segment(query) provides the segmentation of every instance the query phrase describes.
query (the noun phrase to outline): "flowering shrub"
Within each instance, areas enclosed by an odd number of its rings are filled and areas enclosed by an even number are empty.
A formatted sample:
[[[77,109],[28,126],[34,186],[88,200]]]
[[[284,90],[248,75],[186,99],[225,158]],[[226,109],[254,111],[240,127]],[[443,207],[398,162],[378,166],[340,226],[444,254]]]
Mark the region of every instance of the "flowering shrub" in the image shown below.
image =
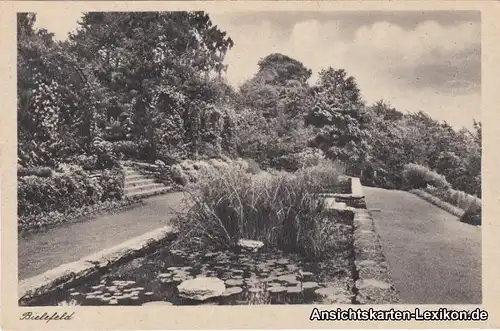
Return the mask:
[[[31,175],[18,178],[18,214],[21,223],[34,223],[26,220],[35,218],[44,213],[48,217],[53,213],[58,213],[65,214],[69,212],[73,212],[83,207],[97,204],[105,201],[122,199],[123,195],[123,174],[117,169],[105,169],[102,174],[92,175],[78,166],[62,164],[59,168],[48,177],[43,177]]]

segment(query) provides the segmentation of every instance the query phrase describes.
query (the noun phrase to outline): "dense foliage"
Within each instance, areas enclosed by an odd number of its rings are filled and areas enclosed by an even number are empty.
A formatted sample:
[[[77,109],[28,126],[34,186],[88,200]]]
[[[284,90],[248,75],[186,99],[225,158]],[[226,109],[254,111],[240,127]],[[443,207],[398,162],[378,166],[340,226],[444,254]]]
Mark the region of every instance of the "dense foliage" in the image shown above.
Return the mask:
[[[318,81],[310,85],[311,70],[302,63],[284,54],[273,53],[260,60],[256,74],[236,89],[226,83],[224,58],[234,41],[203,12],[93,12],[84,14],[77,30],[64,41],[56,41],[49,31],[34,28],[35,14],[18,13],[18,162],[21,175],[30,175],[20,180],[21,209],[40,210],[55,208],[55,201],[68,190],[79,196],[66,203],[99,201],[108,196],[106,189],[102,193],[87,176],[77,172],[68,178],[50,173],[62,163],[77,164],[85,171],[115,169],[119,159],[161,160],[168,165],[174,165],[186,159],[215,158],[225,155],[253,160],[263,169],[270,167],[292,171],[315,165],[326,158],[344,163],[349,174],[361,177],[363,184],[391,188],[415,188],[430,183],[445,182],[455,189],[481,198],[481,122],[475,122],[472,130],[454,128],[431,118],[424,112],[401,112],[382,101],[368,106],[362,97],[362,90],[345,69],[330,67],[320,71]],[[53,196],[40,195],[27,202],[36,192],[62,190]]]

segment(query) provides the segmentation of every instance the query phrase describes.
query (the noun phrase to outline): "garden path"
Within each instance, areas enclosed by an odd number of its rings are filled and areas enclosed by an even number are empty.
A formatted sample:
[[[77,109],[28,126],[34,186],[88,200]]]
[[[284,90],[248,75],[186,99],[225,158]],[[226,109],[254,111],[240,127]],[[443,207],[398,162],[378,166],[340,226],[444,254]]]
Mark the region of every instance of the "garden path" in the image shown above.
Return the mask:
[[[480,304],[482,299],[481,274],[481,228],[458,221],[456,217],[408,192],[364,187],[367,206],[372,213],[395,286],[399,291],[402,304]]]
[[[184,193],[176,192],[144,199],[144,205],[115,213],[99,216],[86,221],[65,224],[41,233],[37,233],[18,239],[18,274],[19,280],[35,276],[65,263],[72,262],[88,255],[119,244],[140,235],[166,225],[165,223],[172,219],[176,213],[183,211],[183,203]]]

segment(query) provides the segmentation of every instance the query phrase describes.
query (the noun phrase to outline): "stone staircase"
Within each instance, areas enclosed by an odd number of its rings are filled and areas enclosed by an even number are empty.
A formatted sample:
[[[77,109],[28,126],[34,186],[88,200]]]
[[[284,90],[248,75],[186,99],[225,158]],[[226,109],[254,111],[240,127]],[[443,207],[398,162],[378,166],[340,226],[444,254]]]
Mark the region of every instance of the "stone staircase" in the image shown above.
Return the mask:
[[[157,183],[154,178],[142,175],[139,171],[130,166],[123,165],[124,172],[125,176],[125,182],[124,191],[126,196],[130,198],[144,198],[170,192],[172,188],[161,183]]]

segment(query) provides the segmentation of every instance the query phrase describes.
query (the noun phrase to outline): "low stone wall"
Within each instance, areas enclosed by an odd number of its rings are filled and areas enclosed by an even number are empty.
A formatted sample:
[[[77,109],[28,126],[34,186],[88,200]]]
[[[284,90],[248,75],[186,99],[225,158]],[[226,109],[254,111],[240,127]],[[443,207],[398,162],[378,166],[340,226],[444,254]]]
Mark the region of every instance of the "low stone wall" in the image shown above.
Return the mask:
[[[389,274],[389,269],[378,237],[373,219],[369,212],[365,209],[356,209],[354,217],[354,245],[355,283],[356,303],[363,304],[389,304],[398,303],[399,300],[397,291]]]
[[[87,279],[95,275],[106,271],[112,266],[126,262],[138,256],[143,255],[163,245],[168,241],[170,241],[175,234],[172,227],[167,226],[162,228],[157,229],[113,247],[85,257],[77,261],[65,264],[39,275],[20,281],[18,287],[19,303],[34,301],[38,298],[49,294],[58,289],[70,288]]]
[[[345,203],[347,207],[358,208],[366,208],[365,198],[360,180],[360,179],[355,177],[351,177],[351,193],[347,194],[335,193],[329,193],[323,194],[327,200],[332,199],[339,203]]]
[[[340,211],[350,211],[354,213],[353,224],[354,228],[353,233],[353,275],[354,281],[353,290],[355,297],[353,301],[357,304],[393,304],[399,302],[399,297],[389,273],[389,269],[383,252],[373,219],[366,207],[363,191],[359,178],[352,178],[351,185],[351,194],[330,194],[325,197],[325,202],[328,208]]]

